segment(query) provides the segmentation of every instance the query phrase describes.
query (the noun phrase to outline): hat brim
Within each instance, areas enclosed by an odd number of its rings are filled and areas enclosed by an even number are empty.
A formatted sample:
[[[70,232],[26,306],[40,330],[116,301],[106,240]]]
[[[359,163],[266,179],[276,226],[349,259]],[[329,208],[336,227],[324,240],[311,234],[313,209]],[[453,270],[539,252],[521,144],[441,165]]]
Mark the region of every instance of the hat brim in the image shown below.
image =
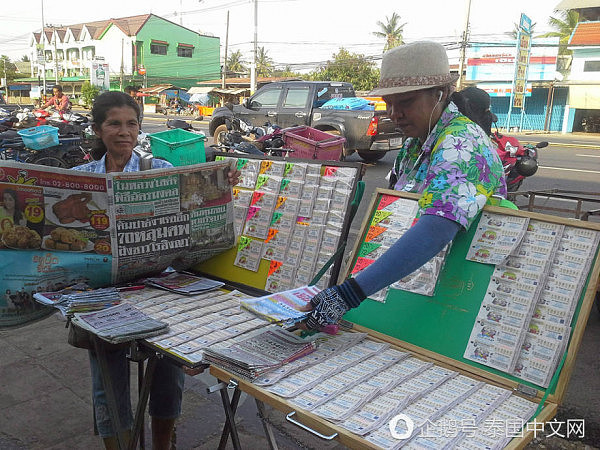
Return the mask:
[[[419,90],[423,90],[454,83],[458,80],[458,74],[451,74],[451,75],[448,81],[443,83],[428,85],[399,86],[391,87],[376,88],[368,93],[368,96],[382,96],[405,93]]]

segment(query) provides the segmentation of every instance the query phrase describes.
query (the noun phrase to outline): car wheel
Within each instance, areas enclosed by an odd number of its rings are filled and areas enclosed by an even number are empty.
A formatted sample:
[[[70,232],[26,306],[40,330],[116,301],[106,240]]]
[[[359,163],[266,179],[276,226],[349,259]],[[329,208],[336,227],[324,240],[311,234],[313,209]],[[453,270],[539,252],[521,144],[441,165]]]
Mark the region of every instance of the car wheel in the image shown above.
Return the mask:
[[[359,156],[366,162],[370,162],[369,163],[377,161],[381,159],[385,156],[387,152],[383,151],[358,151]]]
[[[214,144],[219,145],[223,145],[224,143],[224,137],[228,132],[227,125],[223,124],[217,127],[214,132],[213,136],[213,140]]]

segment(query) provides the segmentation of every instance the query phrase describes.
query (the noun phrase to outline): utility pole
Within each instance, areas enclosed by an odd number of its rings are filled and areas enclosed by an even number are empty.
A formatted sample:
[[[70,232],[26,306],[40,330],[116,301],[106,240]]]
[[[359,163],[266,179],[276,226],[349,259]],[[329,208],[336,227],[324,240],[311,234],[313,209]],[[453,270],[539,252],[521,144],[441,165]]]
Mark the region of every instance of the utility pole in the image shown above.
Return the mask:
[[[461,90],[463,83],[463,75],[465,64],[466,46],[467,48],[469,37],[469,22],[470,14],[471,0],[467,0],[467,10],[464,30],[462,35],[460,56],[459,69],[459,76],[457,84],[457,90]]]
[[[254,31],[253,54],[253,61],[251,64],[251,95],[256,91],[256,80],[257,58],[257,20],[258,4],[258,0],[254,0]]]
[[[52,25],[54,44],[54,50],[55,70],[55,83],[59,85],[58,70],[59,70],[58,61],[57,44],[56,42],[57,38],[56,27]]]
[[[9,102],[8,95],[8,85],[6,67],[6,58],[2,58],[3,63],[4,75],[4,81],[5,95],[5,99],[7,103]]]
[[[222,78],[222,89],[226,89],[226,82],[227,66],[228,44],[229,19],[229,10],[227,11],[226,32],[225,50],[224,53],[223,71]]]
[[[42,53],[43,57],[42,61],[43,77],[43,91],[40,96],[42,106],[45,101],[46,91],[46,79],[45,56],[45,49],[43,41],[45,34],[44,23],[44,19],[43,0],[41,0],[41,11],[42,25],[42,29],[40,37],[40,43],[42,47]]]
[[[120,90],[123,91],[124,77],[124,52],[123,48],[124,44],[124,39],[122,38],[121,52],[121,56],[120,75]]]

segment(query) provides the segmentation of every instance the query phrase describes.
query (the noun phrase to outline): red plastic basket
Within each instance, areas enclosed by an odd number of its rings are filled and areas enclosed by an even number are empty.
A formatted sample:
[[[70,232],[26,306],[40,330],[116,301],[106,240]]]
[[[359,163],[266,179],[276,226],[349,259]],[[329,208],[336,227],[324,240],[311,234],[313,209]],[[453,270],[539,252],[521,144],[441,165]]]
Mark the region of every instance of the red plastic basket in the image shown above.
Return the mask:
[[[283,130],[284,147],[295,150],[287,155],[292,158],[296,158],[339,161],[342,155],[345,138],[340,136],[335,136],[308,126],[301,126],[297,127],[289,128]]]

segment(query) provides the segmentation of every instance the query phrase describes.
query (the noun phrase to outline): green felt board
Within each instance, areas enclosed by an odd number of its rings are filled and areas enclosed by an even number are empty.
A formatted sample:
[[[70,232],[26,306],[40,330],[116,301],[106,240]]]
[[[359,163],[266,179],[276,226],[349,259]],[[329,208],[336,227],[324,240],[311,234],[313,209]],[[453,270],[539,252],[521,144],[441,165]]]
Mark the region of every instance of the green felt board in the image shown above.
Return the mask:
[[[348,312],[344,319],[409,343],[487,371],[538,389],[543,388],[500,371],[464,358],[463,357],[474,323],[495,266],[469,261],[465,258],[479,221],[477,218],[468,231],[459,233],[455,239],[439,278],[434,295],[430,297],[400,290],[390,289],[385,303],[367,299],[359,307]],[[582,293],[573,321],[576,324],[583,297]],[[381,194],[374,203],[378,206]],[[363,241],[366,233],[361,233]]]

